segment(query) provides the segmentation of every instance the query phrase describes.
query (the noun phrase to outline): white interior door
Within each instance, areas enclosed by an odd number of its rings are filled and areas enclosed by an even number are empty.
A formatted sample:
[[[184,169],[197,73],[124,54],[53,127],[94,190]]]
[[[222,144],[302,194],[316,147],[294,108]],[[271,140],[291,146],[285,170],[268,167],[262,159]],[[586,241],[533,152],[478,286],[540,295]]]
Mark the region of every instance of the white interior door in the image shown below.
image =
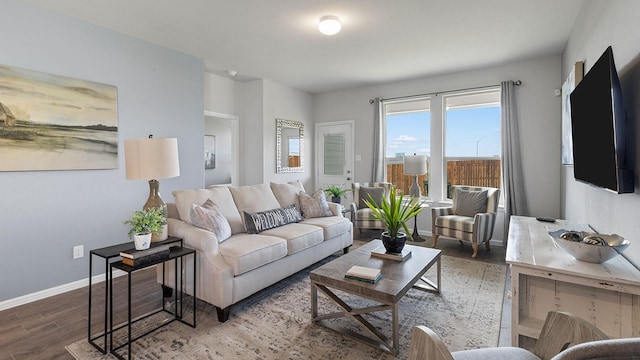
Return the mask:
[[[353,161],[354,147],[354,121],[320,123],[316,124],[316,134],[315,149],[317,169],[316,180],[317,187],[325,189],[328,185],[335,185],[341,188],[346,188],[351,189],[354,176],[353,171],[354,159]],[[349,192],[346,200],[342,198],[342,205],[350,203],[353,195]]]

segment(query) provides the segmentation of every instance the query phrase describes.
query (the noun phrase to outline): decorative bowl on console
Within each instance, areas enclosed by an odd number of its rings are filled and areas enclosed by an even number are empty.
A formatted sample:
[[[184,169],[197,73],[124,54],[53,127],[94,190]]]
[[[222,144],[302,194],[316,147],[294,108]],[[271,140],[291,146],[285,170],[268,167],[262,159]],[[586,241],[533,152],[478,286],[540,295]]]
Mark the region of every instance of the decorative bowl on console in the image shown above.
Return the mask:
[[[629,246],[630,242],[617,234],[608,235],[589,232],[560,229],[556,231],[550,231],[549,234],[557,246],[558,246],[578,260],[587,262],[600,264],[609,260],[620,254]]]

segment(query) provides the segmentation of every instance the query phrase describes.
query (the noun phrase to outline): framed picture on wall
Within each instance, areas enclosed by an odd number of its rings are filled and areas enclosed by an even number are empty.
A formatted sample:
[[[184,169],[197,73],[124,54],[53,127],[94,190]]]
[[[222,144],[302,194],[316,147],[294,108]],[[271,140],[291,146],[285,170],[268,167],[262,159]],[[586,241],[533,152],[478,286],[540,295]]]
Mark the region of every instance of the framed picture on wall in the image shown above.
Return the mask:
[[[573,165],[573,149],[571,123],[571,117],[570,94],[578,83],[582,80],[584,73],[584,62],[579,61],[575,63],[567,78],[562,86],[562,165]]]
[[[115,86],[9,66],[0,65],[0,171],[80,170],[97,169],[118,169],[118,135],[117,90]]]
[[[216,137],[213,135],[204,135],[204,161],[205,169],[216,169]]]

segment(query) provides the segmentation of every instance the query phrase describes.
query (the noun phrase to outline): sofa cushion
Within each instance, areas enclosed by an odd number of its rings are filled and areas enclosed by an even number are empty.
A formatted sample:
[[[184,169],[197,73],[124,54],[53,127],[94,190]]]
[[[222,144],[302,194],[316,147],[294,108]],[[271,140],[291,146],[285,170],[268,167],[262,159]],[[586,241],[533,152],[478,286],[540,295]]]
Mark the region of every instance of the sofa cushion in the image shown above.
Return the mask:
[[[440,216],[436,217],[435,221],[435,225],[438,227],[452,229],[464,232],[472,233],[473,231],[474,218],[465,216],[455,215],[447,215],[445,216]]]
[[[487,198],[488,192],[487,190],[477,191],[470,191],[456,188],[453,197],[453,212],[458,215],[472,217],[477,213],[482,213],[486,212],[487,206]]]
[[[213,233],[219,242],[221,242],[227,239],[232,235],[229,223],[219,208],[211,199],[207,199],[203,205],[192,204],[190,217],[194,226],[207,230]]]
[[[350,231],[352,228],[352,224],[350,220],[344,217],[334,216],[324,217],[305,219],[301,224],[317,226],[323,229],[323,238],[326,240]]]
[[[274,195],[282,208],[291,204],[295,204],[299,210],[300,208],[299,197],[298,195],[300,191],[305,191],[302,183],[298,180],[299,181],[284,183],[279,183],[271,182],[270,187]]]
[[[358,205],[358,209],[369,208],[363,200],[371,201],[369,194],[373,199],[375,204],[379,207],[384,197],[385,189],[381,187],[360,187],[359,190],[360,201]]]
[[[224,261],[233,268],[234,276],[237,276],[287,256],[287,242],[283,238],[259,234],[251,234],[241,233],[234,235],[224,242],[219,245],[219,251]]]
[[[323,234],[323,230],[319,227],[307,224],[295,223],[284,226],[264,231],[264,232],[260,234],[266,235],[275,236],[285,239],[287,243],[287,253],[290,255],[306,249],[320,243],[324,240]]]
[[[256,234],[266,230],[292,223],[298,222],[302,220],[302,217],[298,209],[294,203],[286,207],[259,212],[249,212],[245,211],[244,213],[246,232],[250,234]]]
[[[301,210],[302,214],[304,218],[311,218],[329,216],[333,215],[326,200],[326,196],[323,190],[317,190],[312,196],[304,192],[300,192],[299,195]]]
[[[227,219],[232,229],[232,234],[240,233],[245,231],[244,223],[228,187],[224,186],[210,187],[212,188],[173,191],[172,193],[175,199],[175,203],[181,220],[186,222],[192,224],[190,213],[192,204],[202,204],[209,198],[216,204]]]
[[[268,184],[257,184],[259,185],[245,186],[230,186],[229,189],[232,195],[238,211],[241,213],[246,211],[249,212],[255,212],[264,211],[281,207]]]

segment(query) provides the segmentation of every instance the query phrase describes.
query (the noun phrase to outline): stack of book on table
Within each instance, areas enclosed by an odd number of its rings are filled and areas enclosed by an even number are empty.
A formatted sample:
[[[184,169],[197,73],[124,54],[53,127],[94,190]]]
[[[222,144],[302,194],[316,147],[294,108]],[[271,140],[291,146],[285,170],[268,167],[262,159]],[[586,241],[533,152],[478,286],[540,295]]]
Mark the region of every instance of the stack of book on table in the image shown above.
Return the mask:
[[[345,278],[357,280],[366,282],[371,283],[377,283],[382,276],[380,269],[371,268],[355,265],[349,269],[345,275]]]
[[[123,264],[131,266],[142,266],[150,263],[155,262],[169,258],[170,248],[168,244],[164,244],[158,246],[150,247],[149,249],[141,250],[137,250],[133,249],[121,252],[119,254],[122,258]]]
[[[385,259],[389,259],[399,261],[403,261],[410,257],[412,252],[406,248],[403,249],[401,253],[393,253],[387,252],[384,247],[380,247],[371,251],[371,256]]]

